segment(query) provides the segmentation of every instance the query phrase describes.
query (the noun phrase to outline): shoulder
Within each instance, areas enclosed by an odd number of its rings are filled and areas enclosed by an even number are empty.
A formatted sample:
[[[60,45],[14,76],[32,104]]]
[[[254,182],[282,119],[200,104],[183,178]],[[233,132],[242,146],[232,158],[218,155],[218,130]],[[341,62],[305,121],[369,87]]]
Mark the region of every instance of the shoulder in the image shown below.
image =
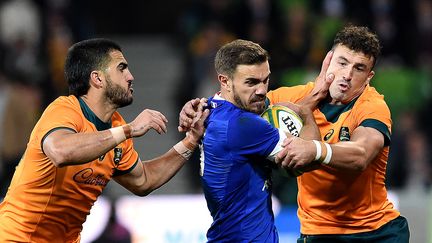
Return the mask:
[[[267,121],[257,114],[245,111],[241,111],[235,115],[230,118],[228,124],[228,131],[231,136],[237,137],[250,138],[251,141],[258,139],[262,139],[265,137],[272,136],[277,134],[277,129],[271,126]]]
[[[309,93],[313,88],[315,84],[312,82],[310,82],[304,85],[299,85],[288,87],[281,87],[275,90],[270,91],[267,95],[267,97],[271,100],[269,101],[273,104],[281,102],[285,102],[289,101],[291,102],[295,102],[302,98]]]
[[[78,99],[74,96],[72,95],[68,95],[70,96],[61,96],[55,99],[47,108],[47,109],[62,108],[66,108],[79,109],[79,103]]]
[[[374,87],[368,86],[367,86],[365,90],[359,98],[358,101],[358,106],[362,108],[357,110],[360,112],[365,113],[381,113],[382,115],[386,115],[390,116],[390,110],[384,98],[384,95],[380,94]]]

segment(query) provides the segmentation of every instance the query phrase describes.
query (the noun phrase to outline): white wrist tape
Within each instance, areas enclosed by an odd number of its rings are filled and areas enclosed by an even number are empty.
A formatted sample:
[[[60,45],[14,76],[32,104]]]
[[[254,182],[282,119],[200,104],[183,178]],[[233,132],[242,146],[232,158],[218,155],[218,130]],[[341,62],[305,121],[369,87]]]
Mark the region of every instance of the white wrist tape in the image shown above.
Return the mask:
[[[125,140],[126,140],[126,136],[124,130],[122,126],[118,126],[118,127],[111,128],[109,129],[112,134],[113,137],[117,144],[119,144]]]
[[[328,143],[324,143],[324,145],[325,145],[327,149],[327,153],[326,156],[322,162],[322,163],[327,165],[328,164],[329,164],[332,157],[332,151],[331,147]]]
[[[189,160],[193,152],[192,150],[185,146],[185,144],[181,141],[179,142],[173,146],[174,150],[181,155],[184,159]]]
[[[316,161],[319,160],[322,155],[322,151],[321,147],[320,142],[316,140],[312,140],[314,143],[316,147],[316,155],[314,160]]]

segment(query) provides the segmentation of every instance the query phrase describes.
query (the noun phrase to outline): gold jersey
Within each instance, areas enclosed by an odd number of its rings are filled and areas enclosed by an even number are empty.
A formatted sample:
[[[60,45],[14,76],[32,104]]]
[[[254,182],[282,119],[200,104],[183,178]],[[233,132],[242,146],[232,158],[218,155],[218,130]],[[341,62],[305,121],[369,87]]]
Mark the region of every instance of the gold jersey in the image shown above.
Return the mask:
[[[362,95],[348,104],[341,106],[336,106],[321,102],[313,113],[321,133],[322,140],[330,144],[351,140],[350,136],[355,129],[360,126],[375,128],[383,134],[385,139],[385,145],[374,160],[370,163],[365,171],[356,173],[340,171],[324,166],[317,170],[305,173],[297,178],[298,186],[298,215],[301,225],[301,233],[309,235],[320,234],[348,234],[372,231],[401,215],[388,199],[385,184],[385,175],[389,149],[391,125],[391,115],[383,96],[376,91],[374,87],[367,86]],[[314,88],[314,82],[309,84],[290,87],[283,87],[268,93],[271,104],[288,101],[296,102],[308,94]]]
[[[61,96],[47,107],[32,132],[25,152],[16,170],[4,200],[0,205],[0,242],[79,242],[82,226],[92,206],[107,184],[114,175],[126,173],[133,169],[138,160],[138,154],[133,147],[133,139],[128,139],[97,159],[84,164],[57,168],[44,153],[42,146],[43,140],[49,133],[58,129],[67,129],[80,133],[93,132],[123,125],[125,121],[119,113],[115,112],[111,119],[111,123],[102,123],[82,100],[78,100],[75,96]]]

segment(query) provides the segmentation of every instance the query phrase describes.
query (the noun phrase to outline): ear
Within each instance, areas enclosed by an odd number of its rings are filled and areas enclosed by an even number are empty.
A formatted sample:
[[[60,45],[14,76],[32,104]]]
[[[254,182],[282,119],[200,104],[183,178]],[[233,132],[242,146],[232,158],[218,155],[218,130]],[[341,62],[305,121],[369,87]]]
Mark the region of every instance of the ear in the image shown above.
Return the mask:
[[[96,71],[92,71],[90,75],[90,84],[98,88],[101,88],[103,86],[103,82],[102,81],[100,72]]]
[[[366,78],[365,86],[367,86],[370,82],[373,77],[374,77],[375,73],[376,72],[372,71],[368,74],[367,80]]]
[[[227,75],[218,74],[218,81],[220,82],[221,88],[222,89],[229,91],[231,91],[231,87],[230,80]]]

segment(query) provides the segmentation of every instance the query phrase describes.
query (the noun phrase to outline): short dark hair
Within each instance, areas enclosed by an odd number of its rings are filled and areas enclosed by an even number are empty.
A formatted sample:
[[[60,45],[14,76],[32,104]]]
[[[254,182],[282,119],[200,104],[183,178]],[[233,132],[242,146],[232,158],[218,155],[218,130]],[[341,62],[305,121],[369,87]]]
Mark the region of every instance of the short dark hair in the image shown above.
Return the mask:
[[[215,59],[215,69],[218,74],[223,74],[227,75],[232,78],[235,72],[238,65],[248,65],[259,64],[269,60],[269,53],[258,44],[247,40],[238,39],[233,41],[226,44],[220,48],[216,54]]]
[[[65,63],[64,69],[65,77],[68,83],[69,89],[69,94],[74,95],[78,97],[87,94],[90,87],[89,81],[91,72],[95,70],[100,70],[104,69],[111,59],[110,54],[111,52],[116,50],[122,52],[121,47],[116,43],[110,40],[101,38],[95,38],[81,41],[73,45],[69,48]]]
[[[341,45],[348,47],[348,48],[357,52],[361,52],[367,56],[373,57],[373,67],[376,63],[381,51],[381,47],[380,42],[376,33],[372,32],[369,28],[364,26],[360,26],[348,25],[336,34],[333,45],[333,48],[340,44]]]

